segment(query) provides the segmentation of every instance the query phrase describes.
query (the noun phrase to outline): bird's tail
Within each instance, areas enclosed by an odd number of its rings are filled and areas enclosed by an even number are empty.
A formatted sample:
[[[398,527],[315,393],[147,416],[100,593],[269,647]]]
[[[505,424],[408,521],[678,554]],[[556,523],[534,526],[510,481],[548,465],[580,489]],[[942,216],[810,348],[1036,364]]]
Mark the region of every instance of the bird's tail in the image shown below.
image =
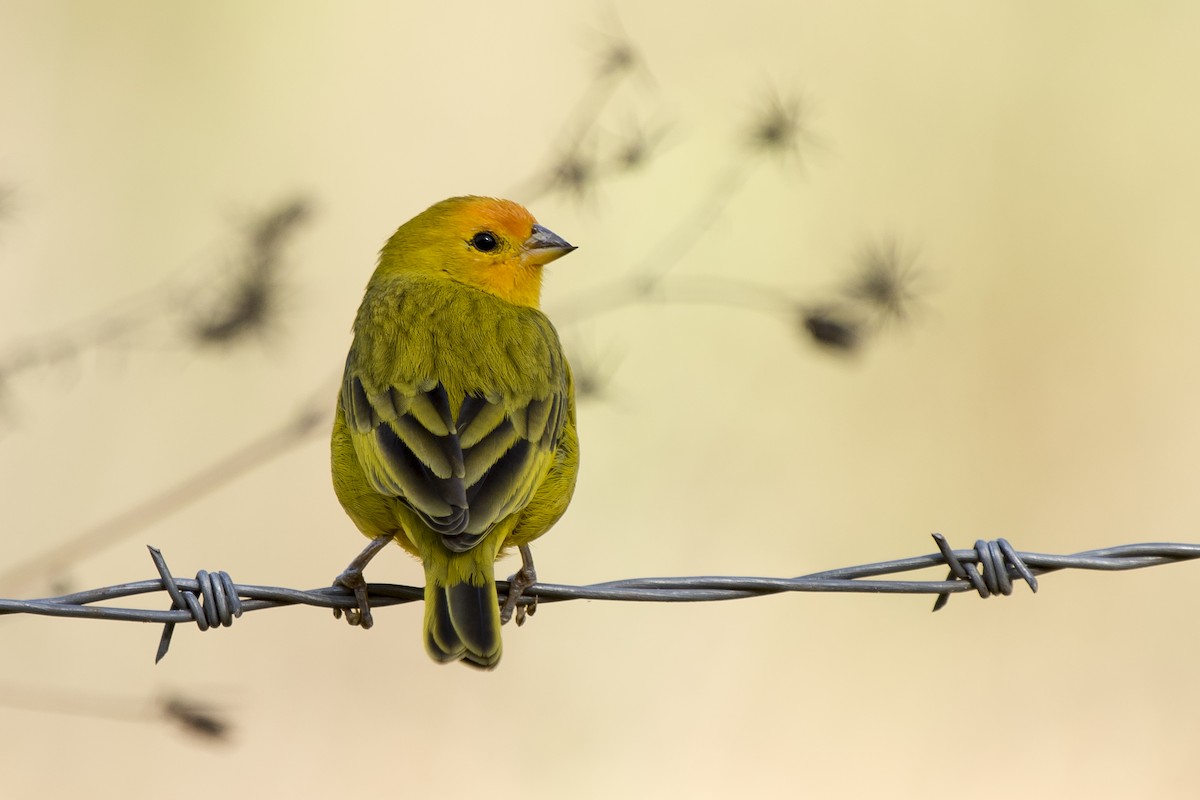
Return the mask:
[[[434,660],[443,663],[461,660],[470,665],[485,669],[495,668],[502,654],[501,627],[497,595],[491,562],[473,563],[475,574],[459,576],[437,574],[441,570],[426,569],[424,636],[426,649]]]

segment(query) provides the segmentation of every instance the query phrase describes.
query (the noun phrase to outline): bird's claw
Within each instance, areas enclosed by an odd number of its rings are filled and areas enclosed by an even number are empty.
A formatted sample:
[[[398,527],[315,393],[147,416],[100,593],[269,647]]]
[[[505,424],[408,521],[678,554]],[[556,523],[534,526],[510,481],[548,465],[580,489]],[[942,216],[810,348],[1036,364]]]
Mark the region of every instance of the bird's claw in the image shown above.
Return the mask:
[[[352,570],[348,569],[336,577],[332,586],[349,589],[354,595],[356,602],[356,607],[343,609],[335,608],[333,612],[336,619],[340,619],[344,615],[347,622],[352,626],[370,629],[373,625],[373,621],[365,578],[360,570]]]
[[[527,616],[532,616],[536,610],[536,596],[529,605],[518,605],[524,593],[536,584],[536,573],[533,563],[531,552],[526,544],[519,547],[522,558],[522,567],[514,574],[509,577],[509,588],[506,600],[500,611],[501,624],[507,624],[513,617],[515,611],[515,621],[518,626],[523,625],[526,620]]]
[[[370,544],[350,563],[344,571],[335,578],[333,586],[349,589],[355,597],[356,607],[344,609],[335,608],[333,612],[336,620],[342,618],[343,614],[350,625],[367,629],[373,627],[373,622],[366,582],[363,573],[364,568],[377,553],[392,540],[392,534],[384,534],[374,538]]]
[[[516,608],[514,622],[519,627],[523,625],[528,617],[532,617],[536,613],[537,607],[537,597],[533,596],[529,603],[520,605]]]

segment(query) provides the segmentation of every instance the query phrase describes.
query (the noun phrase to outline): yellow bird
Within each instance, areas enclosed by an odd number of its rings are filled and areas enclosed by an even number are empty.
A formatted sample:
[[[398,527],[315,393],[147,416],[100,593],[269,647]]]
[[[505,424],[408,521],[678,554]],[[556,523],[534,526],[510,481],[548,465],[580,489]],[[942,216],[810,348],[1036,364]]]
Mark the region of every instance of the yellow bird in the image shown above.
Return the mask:
[[[481,197],[458,197],[439,202],[400,227],[384,246],[356,318],[333,427],[331,449],[333,482],[337,497],[358,529],[373,541],[335,581],[355,591],[359,607],[346,614],[352,625],[372,626],[362,569],[391,540],[423,562],[425,578],[424,642],[433,660],[493,668],[501,658],[501,613],[494,580],[494,562],[510,548],[520,548],[523,564],[502,614],[505,622],[535,577],[528,544],[548,530],[564,513],[575,489],[578,459],[573,377],[555,329],[539,308],[543,266],[575,249],[515,202]]]

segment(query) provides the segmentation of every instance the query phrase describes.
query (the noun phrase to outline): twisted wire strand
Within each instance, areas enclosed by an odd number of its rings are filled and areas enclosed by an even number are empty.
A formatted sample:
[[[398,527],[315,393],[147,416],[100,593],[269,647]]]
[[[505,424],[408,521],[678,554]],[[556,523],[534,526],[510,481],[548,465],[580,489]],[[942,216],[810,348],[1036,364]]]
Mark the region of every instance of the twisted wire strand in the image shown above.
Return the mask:
[[[789,592],[847,592],[893,594],[936,594],[935,611],[943,607],[951,594],[973,590],[982,597],[1012,594],[1017,579],[1037,592],[1037,576],[1065,569],[1116,571],[1139,569],[1200,558],[1200,543],[1133,543],[1063,555],[1017,551],[1006,539],[978,540],[973,549],[952,549],[944,536],[935,533],[936,553],[829,570],[791,578],[743,576],[704,576],[631,578],[580,586],[540,583],[525,591],[519,602],[526,606],[580,599],[634,602],[702,602],[731,600]],[[164,628],[155,661],[167,654],[175,624],[194,622],[200,630],[229,626],[245,612],[294,605],[347,609],[357,606],[353,594],[339,586],[308,590],[235,583],[226,572],[199,571],[194,579],[173,577],[160,551],[151,546],[150,553],[160,578],[97,588],[51,598],[25,600],[0,598],[0,613],[162,623]],[[371,606],[383,607],[423,600],[423,587],[368,583]],[[171,597],[171,611],[93,604],[164,591]],[[944,565],[951,571],[945,580],[906,580],[881,578]],[[506,600],[509,582],[497,581],[501,604]]]

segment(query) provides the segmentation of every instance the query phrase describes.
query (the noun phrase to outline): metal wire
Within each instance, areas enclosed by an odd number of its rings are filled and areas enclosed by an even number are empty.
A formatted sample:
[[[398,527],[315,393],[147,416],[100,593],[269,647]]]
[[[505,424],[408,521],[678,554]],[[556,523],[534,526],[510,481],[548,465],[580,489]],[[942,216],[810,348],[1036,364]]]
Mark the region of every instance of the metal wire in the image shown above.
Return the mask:
[[[654,602],[698,602],[731,600],[789,592],[843,592],[938,595],[933,610],[943,607],[951,594],[973,590],[982,597],[1012,594],[1015,580],[1023,581],[1036,593],[1038,584],[1036,576],[1065,569],[1120,571],[1200,559],[1200,543],[1134,543],[1064,555],[1017,551],[1004,539],[977,541],[972,549],[953,550],[942,535],[934,533],[937,553],[819,572],[792,578],[713,576],[633,578],[580,586],[539,583],[526,590],[518,602],[525,606],[579,599]],[[354,596],[341,586],[309,590],[237,584],[224,572],[200,571],[195,579],[173,578],[161,553],[151,546],[150,552],[160,578],[103,587],[51,598],[24,600],[0,598],[0,614],[29,614],[47,616],[163,623],[164,629],[155,660],[161,660],[168,650],[175,624],[195,621],[200,630],[229,626],[244,612],[301,604],[331,609],[356,608]],[[423,600],[423,587],[368,583],[370,603],[376,608]],[[172,610],[163,610],[93,605],[105,601],[164,591],[171,597]],[[949,566],[950,573],[946,580],[912,580],[878,579],[936,566]],[[501,604],[507,598],[508,581],[497,581]]]

